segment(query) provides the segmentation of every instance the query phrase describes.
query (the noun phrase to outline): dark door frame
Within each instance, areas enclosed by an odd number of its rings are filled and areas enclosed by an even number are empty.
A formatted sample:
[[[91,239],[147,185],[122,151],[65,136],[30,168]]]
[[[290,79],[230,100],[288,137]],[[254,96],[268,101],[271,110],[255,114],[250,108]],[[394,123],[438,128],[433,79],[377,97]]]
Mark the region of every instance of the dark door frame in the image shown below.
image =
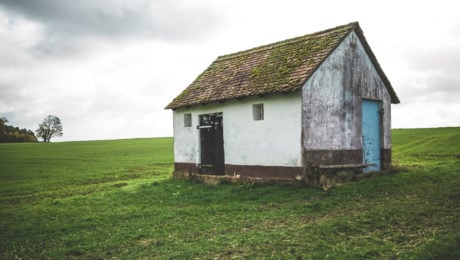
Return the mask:
[[[215,113],[203,114],[199,115],[199,126],[198,126],[200,137],[200,156],[201,158],[199,168],[199,172],[205,174],[220,175],[224,175],[225,171],[225,158],[224,151],[223,128],[223,113],[221,112]]]

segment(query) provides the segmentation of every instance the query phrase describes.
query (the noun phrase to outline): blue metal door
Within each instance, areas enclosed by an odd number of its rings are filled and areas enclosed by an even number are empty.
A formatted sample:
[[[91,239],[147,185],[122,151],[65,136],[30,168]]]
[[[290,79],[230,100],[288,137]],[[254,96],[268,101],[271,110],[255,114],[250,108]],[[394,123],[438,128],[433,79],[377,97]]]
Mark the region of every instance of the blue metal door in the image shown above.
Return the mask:
[[[373,164],[365,168],[364,167],[364,172],[378,171],[382,170],[381,169],[380,135],[380,116],[379,112],[380,108],[380,103],[376,101],[364,100],[362,102],[362,132],[363,154],[363,164]]]

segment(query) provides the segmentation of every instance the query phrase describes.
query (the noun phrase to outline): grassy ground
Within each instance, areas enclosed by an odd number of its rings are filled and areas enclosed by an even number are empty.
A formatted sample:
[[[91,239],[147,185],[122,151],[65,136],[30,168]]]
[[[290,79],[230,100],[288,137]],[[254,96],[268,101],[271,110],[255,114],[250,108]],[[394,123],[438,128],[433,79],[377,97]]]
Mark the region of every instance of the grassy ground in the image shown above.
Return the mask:
[[[77,258],[229,258],[237,257],[264,258],[401,258],[434,259],[445,258],[460,259],[460,128],[443,128],[439,129],[393,130],[394,160],[401,172],[367,179],[334,188],[326,192],[319,189],[301,186],[261,185],[226,185],[212,186],[169,179],[172,168],[172,138],[33,144],[0,144],[0,259]]]

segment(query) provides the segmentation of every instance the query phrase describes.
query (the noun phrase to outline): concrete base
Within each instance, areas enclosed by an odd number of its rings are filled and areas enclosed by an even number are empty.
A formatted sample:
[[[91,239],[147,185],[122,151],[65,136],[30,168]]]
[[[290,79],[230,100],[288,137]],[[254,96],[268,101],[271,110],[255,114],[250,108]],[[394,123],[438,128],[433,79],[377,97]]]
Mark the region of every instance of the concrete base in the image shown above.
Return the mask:
[[[235,183],[248,183],[269,184],[306,184],[300,179],[290,179],[268,178],[246,177],[238,175],[233,176],[227,175],[206,175],[194,173],[184,172],[174,172],[173,175],[174,178],[191,180],[196,181],[202,183],[214,185],[230,183],[230,184]]]
[[[274,166],[245,165],[239,165],[225,164],[225,176],[238,176],[250,178],[280,179],[300,179],[303,175],[303,167]],[[201,166],[191,163],[175,163],[175,172],[186,172],[190,173],[203,174],[203,173],[199,167]]]

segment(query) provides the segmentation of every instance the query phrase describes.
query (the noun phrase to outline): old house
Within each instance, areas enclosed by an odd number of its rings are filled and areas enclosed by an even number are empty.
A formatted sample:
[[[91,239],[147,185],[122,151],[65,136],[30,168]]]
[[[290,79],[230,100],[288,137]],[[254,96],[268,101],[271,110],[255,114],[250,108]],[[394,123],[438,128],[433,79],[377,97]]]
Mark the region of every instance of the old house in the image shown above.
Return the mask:
[[[399,99],[368,44],[359,25],[355,22],[327,30],[219,57],[165,108],[173,110],[175,172],[233,176],[290,179],[301,178],[311,182],[318,181],[318,172],[347,172],[360,173],[387,169],[391,163],[391,104],[399,103]]]

